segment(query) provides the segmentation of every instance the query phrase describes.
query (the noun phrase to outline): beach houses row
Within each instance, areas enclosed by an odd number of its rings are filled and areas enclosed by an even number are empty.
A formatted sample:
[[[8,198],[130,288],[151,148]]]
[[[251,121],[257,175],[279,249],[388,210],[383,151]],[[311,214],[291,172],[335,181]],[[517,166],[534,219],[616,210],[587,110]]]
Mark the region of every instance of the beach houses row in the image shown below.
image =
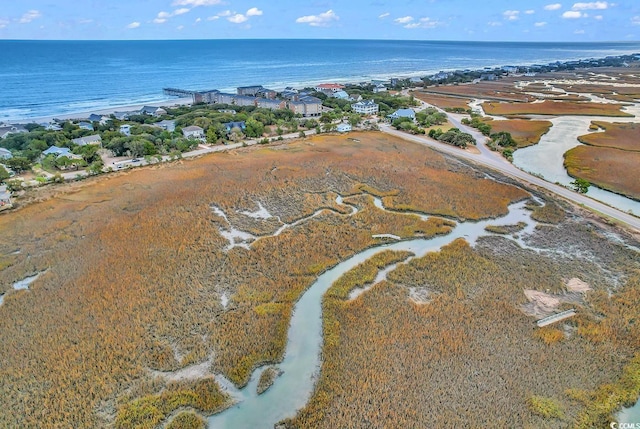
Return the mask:
[[[245,106],[269,109],[271,110],[290,109],[296,114],[300,114],[304,117],[309,117],[320,116],[322,112],[322,101],[318,98],[303,94],[296,94],[290,100],[270,98],[265,98],[261,96],[249,95],[244,94],[259,94],[254,90],[259,87],[242,87],[237,90],[243,94],[226,93],[216,90],[196,93],[194,96],[194,102],[202,102],[210,104],[224,104],[240,106]]]

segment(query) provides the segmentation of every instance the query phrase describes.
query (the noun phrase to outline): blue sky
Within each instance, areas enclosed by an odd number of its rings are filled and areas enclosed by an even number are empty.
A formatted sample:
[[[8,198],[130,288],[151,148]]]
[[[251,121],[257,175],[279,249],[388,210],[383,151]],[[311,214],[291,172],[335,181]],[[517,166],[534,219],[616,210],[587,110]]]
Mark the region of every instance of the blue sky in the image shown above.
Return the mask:
[[[512,41],[640,41],[640,0],[578,2],[561,2],[533,0],[487,0],[481,1],[441,0],[171,0],[2,0],[0,11],[0,39],[203,39],[236,38],[306,38]]]

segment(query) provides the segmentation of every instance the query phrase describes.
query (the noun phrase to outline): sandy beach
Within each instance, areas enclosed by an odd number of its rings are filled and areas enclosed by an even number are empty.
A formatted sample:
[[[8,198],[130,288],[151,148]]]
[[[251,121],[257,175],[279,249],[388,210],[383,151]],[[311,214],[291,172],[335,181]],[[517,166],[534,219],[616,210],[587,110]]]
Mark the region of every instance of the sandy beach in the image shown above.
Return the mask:
[[[164,107],[171,107],[191,105],[193,101],[190,97],[188,98],[173,98],[161,101],[142,104],[115,106],[109,108],[85,111],[59,115],[55,115],[26,119],[19,121],[13,121],[16,123],[46,123],[51,122],[55,119],[59,120],[80,119],[86,119],[90,114],[109,115],[115,112],[140,110],[143,106]]]

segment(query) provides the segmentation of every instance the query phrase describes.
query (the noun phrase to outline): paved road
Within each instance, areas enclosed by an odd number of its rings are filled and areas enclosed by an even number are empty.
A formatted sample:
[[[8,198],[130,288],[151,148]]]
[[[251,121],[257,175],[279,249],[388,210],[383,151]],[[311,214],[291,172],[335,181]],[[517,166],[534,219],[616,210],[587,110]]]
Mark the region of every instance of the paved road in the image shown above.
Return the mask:
[[[431,138],[415,135],[411,135],[394,129],[388,124],[380,125],[381,131],[398,137],[434,148],[439,151],[459,157],[494,169],[506,175],[546,189],[568,200],[598,212],[605,216],[624,224],[640,232],[640,218],[611,207],[567,188],[551,183],[518,169],[506,160],[488,149],[483,142],[487,139],[475,130],[464,126],[458,122],[451,121],[465,132],[472,134],[478,143],[481,154],[474,154],[452,146],[437,142]]]

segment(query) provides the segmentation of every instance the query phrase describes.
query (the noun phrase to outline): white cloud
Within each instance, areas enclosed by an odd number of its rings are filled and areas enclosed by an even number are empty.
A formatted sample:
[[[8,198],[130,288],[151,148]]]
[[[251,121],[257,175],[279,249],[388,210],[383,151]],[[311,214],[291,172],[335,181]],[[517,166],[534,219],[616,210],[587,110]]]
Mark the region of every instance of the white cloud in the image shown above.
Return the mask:
[[[171,13],[163,11],[159,12],[156,17],[153,21],[153,23],[158,24],[164,24],[170,18],[176,16],[182,15],[188,13],[192,9],[186,8],[180,8],[175,10]]]
[[[195,21],[195,23],[198,23],[202,21],[202,20],[199,16]]]
[[[136,21],[127,25],[127,28],[130,29],[134,29],[140,27],[141,23]]]
[[[600,21],[601,19],[602,21],[604,17],[601,15],[598,15],[594,16],[594,19]]]
[[[182,25],[180,25],[175,28],[179,31],[180,31],[185,28],[184,27],[183,25]]]
[[[504,25],[501,23],[503,22],[496,21],[492,21],[487,23],[489,24],[488,25],[492,27],[496,27]]]
[[[630,18],[633,25],[640,25],[640,15]]]
[[[502,13],[505,18],[506,19],[511,21],[518,20],[519,18],[520,11],[516,10],[508,10]]]
[[[594,2],[592,2],[586,3],[582,2],[578,3],[575,3],[572,8],[574,10],[603,10],[607,9],[610,5],[608,2],[598,1]]]
[[[222,0],[174,0],[171,6],[189,6],[193,7],[204,6],[210,6],[222,4]]]
[[[558,3],[554,3],[556,4],[549,4],[545,6],[544,5],[544,10],[552,11],[555,10],[559,10],[562,6],[562,4]]]
[[[41,17],[43,15],[37,10],[30,10],[27,12],[20,18],[19,23],[23,24],[32,22],[34,20]]]
[[[411,22],[415,19],[411,16],[406,16],[404,17],[398,18],[394,20],[395,23],[400,24],[406,24]]]
[[[437,27],[443,24],[442,23],[442,22],[435,20],[430,19],[432,18],[426,17],[422,17],[424,18],[420,18],[417,22],[411,22],[404,25],[404,28],[410,29],[419,28],[426,28],[428,29]]]
[[[526,10],[524,13],[528,15],[530,15],[535,14],[535,10]]]
[[[569,19],[576,19],[586,17],[587,15],[579,11],[567,11],[562,14],[562,18]]]
[[[326,27],[330,26],[332,22],[340,19],[338,15],[336,15],[334,11],[330,9],[326,12],[322,13],[318,15],[313,15],[303,16],[296,19],[296,23],[302,23],[317,27]]]
[[[2,29],[6,27],[7,27],[7,26],[10,22],[7,20],[0,19],[0,29]]]
[[[378,16],[379,19],[383,19],[389,16],[391,14],[387,12],[388,13],[384,13]]]
[[[547,25],[547,22],[537,22],[533,25],[536,27],[543,27]]]
[[[240,24],[245,22],[249,20],[253,16],[261,16],[264,12],[256,7],[251,8],[244,14],[228,11],[221,12],[218,16],[222,16],[226,17],[228,21],[236,24]]]
[[[236,15],[229,16],[227,19],[228,21],[233,23],[238,24],[245,22],[248,20],[248,19],[249,18],[242,14],[234,14]]]
[[[221,17],[218,16],[211,16],[207,18],[208,21],[212,21],[217,20]]]
[[[573,34],[579,34],[577,35],[584,34],[585,34],[585,31],[583,30],[577,30],[573,32],[575,33]]]

